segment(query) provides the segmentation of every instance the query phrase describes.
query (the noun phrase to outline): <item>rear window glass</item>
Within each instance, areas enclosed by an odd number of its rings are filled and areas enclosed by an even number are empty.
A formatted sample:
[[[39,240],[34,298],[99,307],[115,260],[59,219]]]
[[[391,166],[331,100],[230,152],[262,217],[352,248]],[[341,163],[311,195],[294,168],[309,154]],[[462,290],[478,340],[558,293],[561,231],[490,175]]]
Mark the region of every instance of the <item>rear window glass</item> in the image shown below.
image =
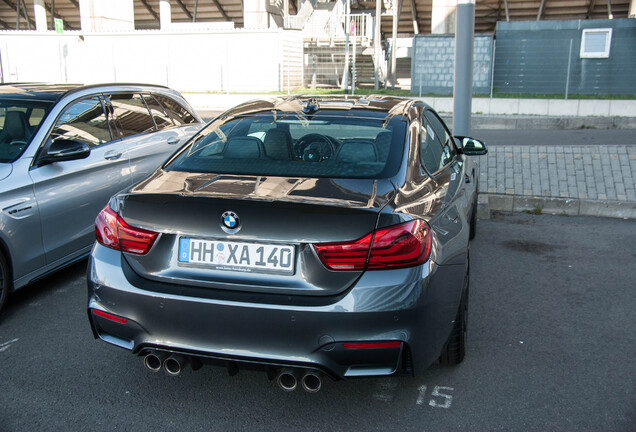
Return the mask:
[[[404,147],[406,124],[401,118],[364,118],[332,113],[306,118],[295,113],[287,115],[266,115],[250,116],[215,121],[208,126],[167,166],[167,170],[193,172],[296,177],[368,178],[385,178],[393,176],[397,172]]]
[[[113,108],[117,126],[120,138],[144,133],[152,132],[156,130],[155,126],[148,108],[139,94],[114,94],[110,96],[110,102]]]
[[[162,104],[165,110],[172,118],[176,125],[181,126],[181,125],[192,124],[197,122],[196,118],[183,106],[177,102],[170,98],[165,96],[159,95],[155,95],[156,99]]]

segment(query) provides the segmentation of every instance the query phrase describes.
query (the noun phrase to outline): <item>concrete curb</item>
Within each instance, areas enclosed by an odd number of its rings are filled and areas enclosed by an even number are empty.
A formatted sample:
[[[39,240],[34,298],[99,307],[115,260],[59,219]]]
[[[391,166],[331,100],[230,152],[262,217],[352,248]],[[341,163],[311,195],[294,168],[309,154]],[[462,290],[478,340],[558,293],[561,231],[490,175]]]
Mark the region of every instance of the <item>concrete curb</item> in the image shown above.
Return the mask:
[[[564,130],[587,129],[636,129],[636,117],[552,117],[530,116],[504,115],[473,115],[471,121],[471,130],[484,129],[541,129]],[[225,110],[221,108],[215,109],[204,108],[196,110],[204,119],[212,119]],[[451,115],[443,114],[442,117],[446,124],[452,129],[453,119]]]
[[[552,129],[561,130],[584,129],[636,129],[636,117],[619,117],[615,116],[609,117],[565,117],[543,116],[505,115],[477,115],[473,114],[471,120],[471,127],[473,130],[478,129]],[[445,113],[442,117],[449,127],[452,128],[453,118]]]
[[[539,213],[588,216],[636,219],[636,202],[597,200],[528,196],[493,194],[480,194],[478,198],[478,207],[477,218],[482,219],[488,219],[492,211],[534,212]]]

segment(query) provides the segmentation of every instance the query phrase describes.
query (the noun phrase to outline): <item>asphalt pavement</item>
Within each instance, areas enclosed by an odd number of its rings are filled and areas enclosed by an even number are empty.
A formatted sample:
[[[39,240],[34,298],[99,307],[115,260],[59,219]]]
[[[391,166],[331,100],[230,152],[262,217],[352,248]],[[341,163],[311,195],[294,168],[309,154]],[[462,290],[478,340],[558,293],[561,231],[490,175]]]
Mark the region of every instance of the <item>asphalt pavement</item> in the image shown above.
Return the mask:
[[[478,222],[477,238],[471,243],[468,349],[464,363],[456,367],[433,366],[415,378],[369,378],[335,382],[327,380],[319,393],[283,392],[261,372],[242,371],[233,378],[222,368],[206,367],[196,372],[187,369],[177,377],[151,373],[142,366],[142,360],[121,349],[93,339],[86,314],[85,261],[13,294],[0,318],[0,432],[45,431],[241,431],[384,431],[388,430],[429,431],[632,431],[636,430],[636,328],[634,324],[636,305],[632,282],[636,279],[636,220],[494,213],[492,219]]]

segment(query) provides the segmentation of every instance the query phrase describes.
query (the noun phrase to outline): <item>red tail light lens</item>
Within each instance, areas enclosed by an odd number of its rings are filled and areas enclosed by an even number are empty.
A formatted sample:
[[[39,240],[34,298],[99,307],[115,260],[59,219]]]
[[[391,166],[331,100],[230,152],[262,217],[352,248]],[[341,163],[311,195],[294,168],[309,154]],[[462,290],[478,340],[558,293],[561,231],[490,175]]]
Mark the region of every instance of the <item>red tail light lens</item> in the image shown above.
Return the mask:
[[[344,343],[343,346],[346,349],[378,349],[393,348],[397,348],[401,346],[401,342],[397,341],[390,342],[373,342],[351,343]]]
[[[97,241],[108,247],[125,252],[142,255],[147,253],[153,245],[158,233],[130,226],[116,213],[107,205],[98,215],[95,222],[95,229]]]
[[[92,309],[92,312],[96,315],[107,319],[118,323],[123,324],[127,323],[127,319],[96,309]]]
[[[325,243],[313,245],[320,259],[328,269],[335,270],[393,269],[411,267],[425,263],[430,256],[431,244],[431,235],[429,226],[423,221],[416,220],[385,228],[375,231],[353,242]]]
[[[313,245],[318,255],[325,266],[332,270],[364,270],[366,263],[372,239],[373,233],[371,233],[358,240],[352,242],[338,243],[323,243]]]

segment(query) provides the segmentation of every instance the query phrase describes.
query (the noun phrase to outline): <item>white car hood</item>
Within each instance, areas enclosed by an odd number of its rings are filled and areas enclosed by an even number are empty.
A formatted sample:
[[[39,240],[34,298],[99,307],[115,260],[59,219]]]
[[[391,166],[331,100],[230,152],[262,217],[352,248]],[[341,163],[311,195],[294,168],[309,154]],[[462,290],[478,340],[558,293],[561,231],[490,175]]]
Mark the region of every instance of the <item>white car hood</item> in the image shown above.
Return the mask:
[[[11,163],[0,163],[0,180],[2,180],[9,176],[11,174],[13,166]]]

